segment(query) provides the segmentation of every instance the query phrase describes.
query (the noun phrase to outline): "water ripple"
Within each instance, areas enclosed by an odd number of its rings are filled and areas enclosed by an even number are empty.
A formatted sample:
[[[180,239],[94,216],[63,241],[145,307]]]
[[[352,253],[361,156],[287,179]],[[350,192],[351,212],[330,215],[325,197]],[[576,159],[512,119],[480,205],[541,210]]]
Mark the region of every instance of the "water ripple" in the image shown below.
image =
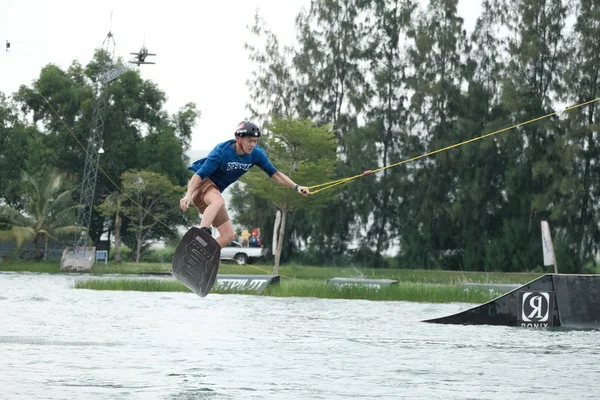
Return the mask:
[[[462,304],[435,304],[265,297],[229,295],[210,295],[203,299],[191,293],[104,292],[72,289],[73,277],[62,275],[0,273],[0,300],[11,300],[0,304],[0,384],[3,399],[55,398],[100,399],[326,399],[454,399],[559,398],[596,399],[600,389],[600,352],[597,345],[599,331],[539,330],[489,326],[457,326],[422,323],[423,319],[452,314],[469,306]]]

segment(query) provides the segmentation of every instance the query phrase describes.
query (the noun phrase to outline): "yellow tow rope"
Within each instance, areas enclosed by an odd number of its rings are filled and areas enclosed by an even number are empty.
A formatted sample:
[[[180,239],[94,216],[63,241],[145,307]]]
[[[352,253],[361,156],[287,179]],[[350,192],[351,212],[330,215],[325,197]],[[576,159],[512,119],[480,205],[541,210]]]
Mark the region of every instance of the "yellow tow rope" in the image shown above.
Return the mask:
[[[308,187],[312,195],[322,191],[350,181],[360,177],[367,176],[380,171],[404,164],[448,150],[479,140],[504,132],[536,122],[560,113],[562,111],[556,111],[540,117],[539,117],[505,128],[455,144],[421,155],[383,167],[372,170],[367,170],[360,174]],[[580,107],[600,101],[600,97],[592,100],[565,108],[563,112],[567,112]],[[313,190],[317,188],[321,189]]]

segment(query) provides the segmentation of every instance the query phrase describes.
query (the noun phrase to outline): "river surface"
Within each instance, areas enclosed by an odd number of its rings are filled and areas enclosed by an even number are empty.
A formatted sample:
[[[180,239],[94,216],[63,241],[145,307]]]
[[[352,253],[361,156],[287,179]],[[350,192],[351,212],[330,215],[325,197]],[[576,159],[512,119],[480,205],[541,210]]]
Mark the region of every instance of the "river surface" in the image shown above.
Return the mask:
[[[440,304],[304,298],[276,298],[242,295],[210,295],[203,299],[191,293],[155,293],[81,290],[72,288],[75,280],[90,277],[27,273],[0,273],[0,399],[327,399],[600,399],[600,332],[558,329],[536,330],[509,327],[437,325],[419,322],[424,319],[443,316],[472,307],[466,304]]]

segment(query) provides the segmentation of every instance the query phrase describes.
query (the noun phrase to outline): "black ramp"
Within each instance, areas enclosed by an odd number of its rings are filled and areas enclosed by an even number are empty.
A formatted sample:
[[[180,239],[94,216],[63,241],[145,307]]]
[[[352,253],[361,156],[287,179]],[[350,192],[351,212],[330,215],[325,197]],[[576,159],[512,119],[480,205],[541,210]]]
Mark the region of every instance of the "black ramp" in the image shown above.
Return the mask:
[[[205,297],[211,290],[216,280],[220,259],[220,246],[212,236],[196,227],[192,227],[183,237],[180,241],[175,251],[172,266],[172,274],[175,278],[201,297]]]
[[[423,322],[454,324],[481,324],[515,326],[536,328],[541,327],[558,326],[577,329],[600,329],[600,275],[566,274],[547,274],[535,280],[489,302],[471,309],[449,316],[428,320]]]
[[[520,287],[498,298],[477,307],[449,316],[423,321],[426,322],[447,324],[492,325],[519,326],[520,307],[522,300],[522,293],[553,292],[553,286],[552,275],[545,275]],[[556,301],[553,301],[551,313],[552,325],[556,326],[560,325],[557,310]]]
[[[560,317],[561,325],[573,328],[596,328],[600,327],[600,275],[553,275],[556,300]]]

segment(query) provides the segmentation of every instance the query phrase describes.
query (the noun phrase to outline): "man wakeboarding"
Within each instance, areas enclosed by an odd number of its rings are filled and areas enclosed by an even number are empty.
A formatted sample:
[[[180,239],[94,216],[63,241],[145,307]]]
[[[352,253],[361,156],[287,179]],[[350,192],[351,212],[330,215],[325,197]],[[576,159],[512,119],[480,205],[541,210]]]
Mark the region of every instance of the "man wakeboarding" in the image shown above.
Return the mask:
[[[262,133],[257,125],[249,121],[242,121],[235,130],[235,138],[216,145],[206,157],[196,161],[188,169],[194,172],[185,195],[180,201],[180,209],[186,212],[191,202],[203,216],[199,228],[193,227],[183,237],[177,247],[173,261],[172,274],[195,293],[203,297],[209,293],[215,282],[219,265],[221,248],[230,244],[236,238],[233,226],[228,215],[222,193],[226,188],[238,180],[254,166],[258,166],[277,183],[283,186],[292,188],[304,196],[310,196],[309,188],[297,184],[273,166],[265,151],[258,143]],[[216,227],[219,235],[215,240],[212,236],[211,225]]]

